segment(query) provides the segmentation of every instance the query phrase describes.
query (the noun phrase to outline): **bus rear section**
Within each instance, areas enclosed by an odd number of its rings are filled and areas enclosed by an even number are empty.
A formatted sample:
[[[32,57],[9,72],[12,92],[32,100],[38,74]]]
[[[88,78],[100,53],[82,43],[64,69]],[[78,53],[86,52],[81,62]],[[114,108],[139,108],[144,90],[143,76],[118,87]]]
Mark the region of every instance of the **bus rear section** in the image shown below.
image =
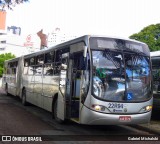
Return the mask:
[[[15,58],[10,60],[5,61],[4,66],[4,72],[2,82],[2,86],[5,90],[8,96],[10,94],[16,96],[20,96],[21,88],[21,82],[23,67],[22,69],[23,65],[23,57],[17,57],[19,58]]]

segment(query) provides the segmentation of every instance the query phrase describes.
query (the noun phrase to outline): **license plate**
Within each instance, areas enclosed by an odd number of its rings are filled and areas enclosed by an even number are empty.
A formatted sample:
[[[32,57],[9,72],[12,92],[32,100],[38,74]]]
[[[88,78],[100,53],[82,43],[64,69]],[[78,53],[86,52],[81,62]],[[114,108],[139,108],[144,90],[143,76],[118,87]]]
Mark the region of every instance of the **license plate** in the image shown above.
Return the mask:
[[[131,116],[119,116],[119,121],[123,121],[126,122],[131,121]]]

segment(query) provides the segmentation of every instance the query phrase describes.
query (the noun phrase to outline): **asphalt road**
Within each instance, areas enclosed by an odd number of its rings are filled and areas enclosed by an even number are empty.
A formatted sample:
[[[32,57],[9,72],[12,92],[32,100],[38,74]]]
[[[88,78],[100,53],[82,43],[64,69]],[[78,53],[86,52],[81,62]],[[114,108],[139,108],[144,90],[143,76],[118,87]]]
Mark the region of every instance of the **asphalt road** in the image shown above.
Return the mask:
[[[0,90],[0,135],[3,136],[5,135],[10,136],[10,135],[15,136],[40,136],[42,140],[43,139],[45,140],[49,139],[54,141],[50,142],[52,141],[41,142],[42,143],[67,143],[65,144],[72,143],[90,143],[100,144],[103,143],[114,143],[114,141],[119,142],[115,140],[117,140],[126,141],[122,143],[130,143],[134,141],[127,141],[127,139],[126,135],[130,137],[139,136],[137,137],[144,136],[150,137],[154,136],[154,133],[144,130],[128,126],[113,126],[115,125],[107,126],[92,126],[80,125],[72,122],[68,122],[65,124],[59,124],[53,120],[50,113],[44,110],[32,105],[26,107],[22,105],[19,99],[13,96],[6,96],[5,92],[1,89]],[[142,143],[146,143],[146,141],[139,141]],[[23,143],[21,142],[11,142],[14,143]],[[7,143],[5,142],[0,142],[1,143]],[[27,143],[32,143],[30,142],[24,142]]]

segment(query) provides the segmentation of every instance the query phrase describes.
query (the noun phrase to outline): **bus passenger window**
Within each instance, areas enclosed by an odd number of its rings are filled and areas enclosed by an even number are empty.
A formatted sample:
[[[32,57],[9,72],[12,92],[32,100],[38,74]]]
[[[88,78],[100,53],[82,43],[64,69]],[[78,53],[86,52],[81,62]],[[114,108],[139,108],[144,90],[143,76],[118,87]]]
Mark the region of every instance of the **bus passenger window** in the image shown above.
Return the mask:
[[[28,73],[29,61],[29,59],[25,59],[24,62],[24,73],[22,74],[27,75]]]
[[[53,68],[52,64],[48,64],[44,65],[44,75],[46,76],[49,75],[47,76],[52,76],[53,74]]]
[[[34,75],[41,75],[42,73],[43,68],[42,65],[37,65],[36,67],[35,65],[33,71]]]
[[[60,74],[61,64],[60,62],[56,62],[54,68],[54,75],[59,75]]]
[[[66,70],[67,68],[67,59],[62,59],[61,69]]]
[[[53,61],[54,52],[52,51],[50,52],[45,54],[45,63],[52,63]]]
[[[30,59],[30,65],[35,65],[35,58],[33,57],[31,58]]]
[[[11,69],[9,68],[7,68],[7,74],[11,74]]]
[[[56,54],[55,62],[54,69],[54,75],[59,75],[60,74],[61,66],[61,56],[60,51],[57,51]]]
[[[38,56],[36,58],[36,65],[44,64],[44,55],[43,54]]]
[[[12,68],[12,74],[16,74],[16,68]]]
[[[27,67],[29,66],[29,59],[25,59],[24,62],[24,66]]]

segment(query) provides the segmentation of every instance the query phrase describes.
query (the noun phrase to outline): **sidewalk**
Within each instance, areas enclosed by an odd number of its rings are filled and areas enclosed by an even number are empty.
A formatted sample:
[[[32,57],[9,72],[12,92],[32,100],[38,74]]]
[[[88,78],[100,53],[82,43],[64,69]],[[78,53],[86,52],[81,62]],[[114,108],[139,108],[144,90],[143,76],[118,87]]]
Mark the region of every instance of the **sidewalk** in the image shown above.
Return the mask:
[[[158,123],[152,123],[152,120],[150,124],[144,124],[134,125],[135,128],[143,130],[148,131],[157,135],[160,135],[160,124]]]
[[[133,125],[135,126],[133,127],[137,127],[135,128],[144,130],[149,131],[152,133],[156,133],[154,134],[160,135],[160,113],[159,115],[160,111],[156,111],[153,109],[150,123],[146,124]]]

